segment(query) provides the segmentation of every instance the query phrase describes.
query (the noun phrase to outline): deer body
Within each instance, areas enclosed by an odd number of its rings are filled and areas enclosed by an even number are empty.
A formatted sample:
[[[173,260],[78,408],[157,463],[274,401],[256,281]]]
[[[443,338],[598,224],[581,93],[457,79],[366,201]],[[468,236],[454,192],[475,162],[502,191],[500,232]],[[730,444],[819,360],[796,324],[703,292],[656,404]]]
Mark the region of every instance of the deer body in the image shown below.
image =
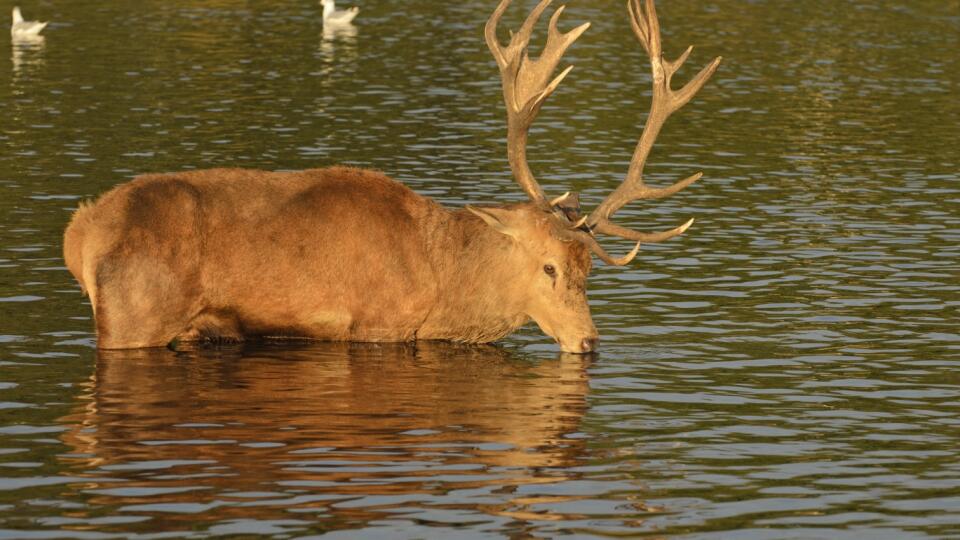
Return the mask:
[[[565,51],[589,26],[588,22],[564,34],[557,29],[562,7],[549,19],[547,40],[539,58],[532,59],[526,51],[534,26],[551,0],[541,0],[505,47],[499,40],[496,27],[511,0],[501,0],[485,27],[485,40],[501,72],[507,117],[508,158],[514,178],[531,201],[507,206],[473,207],[451,211],[376,172],[341,167],[286,173],[225,169],[142,176],[109,192],[92,205],[80,206],[65,233],[64,253],[67,266],[91,298],[100,348],[162,347],[172,340],[237,340],[256,336],[366,341],[450,340],[475,343],[495,341],[532,319],[567,352],[593,352],[597,339],[585,293],[592,253],[610,265],[626,265],[636,256],[642,242],[659,242],[684,233],[693,220],[666,232],[644,233],[615,224],[612,215],[631,201],[670,196],[701,178],[699,172],[666,188],[647,187],[642,178],[645,161],[664,122],[698,92],[718,67],[718,57],[678,90],[671,89],[671,78],[688,58],[690,48],[674,61],[664,60],[654,0],[627,0],[632,29],[650,58],[654,82],[651,110],[624,181],[588,215],[580,216],[578,198],[569,193],[548,200],[526,161],[527,133],[543,104],[573,67],[553,75]],[[621,258],[612,257],[598,244],[595,234],[605,234],[637,242],[632,251]]]
[[[514,260],[524,256],[521,246],[467,210],[451,211],[376,172],[339,167],[290,173],[226,169],[143,176],[118,187],[76,212],[65,234],[66,265],[91,297],[101,348],[161,347],[173,340],[237,340],[257,336],[363,341],[408,341],[421,338],[491,343],[528,322],[535,308],[527,299],[531,286]],[[580,339],[596,337],[586,309],[565,316],[587,317]],[[590,262],[585,250],[573,264],[587,265],[578,271],[585,280]],[[526,274],[541,277],[538,261]],[[525,203],[514,212],[538,212]]]

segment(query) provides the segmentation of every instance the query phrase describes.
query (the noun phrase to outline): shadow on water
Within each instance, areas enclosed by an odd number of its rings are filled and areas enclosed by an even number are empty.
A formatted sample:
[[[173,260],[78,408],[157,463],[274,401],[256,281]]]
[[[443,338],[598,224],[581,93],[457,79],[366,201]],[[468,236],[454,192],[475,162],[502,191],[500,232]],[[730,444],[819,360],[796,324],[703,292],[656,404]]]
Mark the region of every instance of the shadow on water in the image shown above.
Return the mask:
[[[398,520],[443,524],[466,520],[500,526],[523,512],[524,501],[512,495],[518,486],[569,481],[584,440],[575,436],[585,410],[589,358],[569,355],[554,361],[530,362],[502,348],[423,343],[416,346],[339,344],[202,350],[175,353],[167,350],[101,352],[75,411],[62,422],[73,427],[61,437],[74,451],[63,458],[76,476],[90,475],[92,481],[78,486],[90,507],[145,519],[144,530],[154,530],[163,519],[163,531],[184,530],[242,519],[248,533],[253,521],[285,526],[317,526],[356,529],[376,520]],[[75,515],[81,522],[92,516]],[[289,518],[299,515],[310,521]]]

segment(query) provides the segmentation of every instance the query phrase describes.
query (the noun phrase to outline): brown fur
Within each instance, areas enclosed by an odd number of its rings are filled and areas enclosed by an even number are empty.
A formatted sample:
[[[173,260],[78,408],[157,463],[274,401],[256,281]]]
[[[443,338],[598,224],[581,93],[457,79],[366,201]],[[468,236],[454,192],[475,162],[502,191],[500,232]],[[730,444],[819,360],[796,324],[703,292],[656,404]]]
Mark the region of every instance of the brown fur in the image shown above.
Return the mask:
[[[234,169],[221,169],[141,176],[106,193],[94,204],[80,204],[64,234],[65,264],[92,300],[100,348],[162,347],[172,340],[240,340],[251,337],[289,337],[339,341],[409,341],[420,338],[486,343],[500,339],[533,318],[569,352],[584,352],[596,334],[586,301],[585,283],[590,267],[590,254],[580,243],[561,241],[553,228],[562,226],[556,218],[527,202],[504,208],[450,211],[377,172],[343,167],[280,173]],[[545,263],[558,268],[555,279],[543,273]],[[488,225],[496,213],[496,226]]]

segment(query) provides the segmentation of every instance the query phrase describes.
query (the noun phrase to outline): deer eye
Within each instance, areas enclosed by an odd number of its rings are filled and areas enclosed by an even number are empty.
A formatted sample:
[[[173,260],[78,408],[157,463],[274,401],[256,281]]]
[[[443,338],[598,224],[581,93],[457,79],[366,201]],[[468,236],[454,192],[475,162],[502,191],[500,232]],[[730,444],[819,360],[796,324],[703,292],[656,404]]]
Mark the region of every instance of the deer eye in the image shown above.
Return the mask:
[[[543,269],[546,274],[550,276],[554,276],[556,272],[555,266],[548,264],[544,265]]]

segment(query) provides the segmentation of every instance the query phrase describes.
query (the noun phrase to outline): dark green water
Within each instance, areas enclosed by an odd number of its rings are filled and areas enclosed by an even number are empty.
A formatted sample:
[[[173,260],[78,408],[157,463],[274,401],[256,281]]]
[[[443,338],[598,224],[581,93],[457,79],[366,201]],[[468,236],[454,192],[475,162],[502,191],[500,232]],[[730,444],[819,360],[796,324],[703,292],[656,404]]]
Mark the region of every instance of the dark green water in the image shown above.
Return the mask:
[[[296,169],[342,163],[377,168],[450,205],[522,199],[507,170],[499,80],[480,32],[494,2],[361,1],[355,31],[324,36],[313,1],[38,2],[22,5],[28,18],[52,19],[44,44],[0,46],[0,538],[252,537],[453,538],[636,536],[675,538],[959,538],[960,530],[960,23],[957,0],[660,1],[668,55],[698,45],[683,75],[721,53],[725,64],[701,95],[668,123],[651,158],[648,180],[656,185],[703,169],[706,178],[672,198],[629,206],[620,220],[637,228],[667,228],[697,216],[696,226],[680,239],[646,247],[629,269],[596,268],[590,294],[603,348],[595,358],[565,356],[533,326],[493,347],[329,345],[96,354],[89,308],[60,259],[62,230],[76,204],[140,173],[220,166]],[[566,10],[566,28],[588,19],[594,25],[566,56],[577,67],[541,114],[529,145],[534,168],[551,195],[576,188],[590,208],[620,181],[641,128],[649,97],[648,68],[618,2],[577,0]],[[530,1],[519,1],[506,22],[515,27]]]

